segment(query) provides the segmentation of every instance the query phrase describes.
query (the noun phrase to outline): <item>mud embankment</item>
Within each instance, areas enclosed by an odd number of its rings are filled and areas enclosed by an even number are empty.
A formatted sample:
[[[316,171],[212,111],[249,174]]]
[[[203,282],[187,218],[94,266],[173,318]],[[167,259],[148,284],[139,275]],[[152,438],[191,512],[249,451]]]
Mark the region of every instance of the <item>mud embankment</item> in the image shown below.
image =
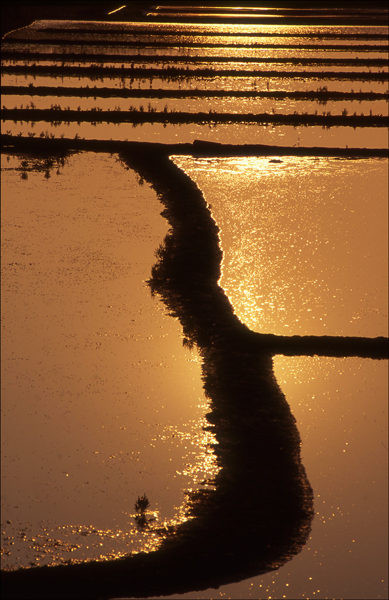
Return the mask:
[[[354,100],[360,101],[389,100],[389,94],[377,92],[342,92],[326,90],[298,91],[286,91],[228,90],[174,89],[136,89],[87,86],[83,87],[39,86],[28,87],[24,86],[11,86],[3,85],[1,91],[3,95],[51,96],[108,97],[129,98],[133,97],[140,98],[201,98],[226,97],[286,99],[303,100],[315,100],[322,104],[331,101]]]
[[[192,143],[180,143],[172,144],[133,142],[114,140],[97,140],[93,139],[52,137],[47,136],[42,137],[2,134],[0,138],[3,148],[16,153],[21,152],[30,152],[48,156],[55,155],[59,152],[71,152],[85,150],[97,152],[122,152],[129,149],[136,152],[146,147],[171,155],[176,154],[189,154],[194,156],[211,157],[246,156],[322,156],[354,159],[371,157],[380,158],[388,158],[389,152],[387,148],[362,148],[275,146],[258,144],[224,144],[202,140],[196,140]]]
[[[206,77],[266,77],[287,79],[294,78],[327,80],[332,79],[339,80],[388,81],[388,71],[379,71],[375,72],[367,71],[287,71],[259,69],[239,69],[227,68],[213,69],[208,67],[200,68],[166,66],[162,67],[136,67],[122,66],[112,67],[95,65],[87,66],[43,65],[31,65],[4,65],[1,70],[4,73],[56,76],[60,77],[71,76],[101,77],[151,78],[176,79]]]
[[[128,123],[139,124],[146,123],[189,124],[193,123],[204,124],[212,124],[249,123],[297,126],[320,126],[326,128],[335,127],[389,127],[389,117],[378,115],[373,116],[357,115],[344,116],[327,113],[323,115],[309,114],[275,114],[263,113],[259,114],[247,113],[224,113],[210,112],[206,113],[198,112],[148,111],[134,110],[128,111],[102,110],[98,109],[92,110],[38,109],[14,109],[2,108],[2,120],[37,122],[68,123],[72,122],[109,123]]]
[[[186,56],[170,54],[160,55],[140,54],[79,53],[39,52],[30,52],[10,50],[1,50],[2,59],[10,60],[26,60],[30,62],[35,60],[46,61],[78,62],[83,63],[90,61],[94,63],[132,63],[161,63],[165,62],[172,63],[216,63],[237,63],[242,64],[247,63],[284,64],[314,66],[325,65],[337,66],[378,67],[388,66],[388,61],[384,58],[326,58],[282,57],[234,56]]]

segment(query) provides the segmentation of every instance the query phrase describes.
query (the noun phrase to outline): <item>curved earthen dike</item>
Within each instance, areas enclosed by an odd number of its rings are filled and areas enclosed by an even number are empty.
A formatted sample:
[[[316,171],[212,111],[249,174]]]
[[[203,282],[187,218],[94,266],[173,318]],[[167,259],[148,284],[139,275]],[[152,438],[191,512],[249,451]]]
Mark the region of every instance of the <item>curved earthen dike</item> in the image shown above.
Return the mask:
[[[165,540],[159,550],[148,554],[143,553],[112,561],[52,567],[40,567],[3,573],[3,598],[108,598],[118,596],[144,597],[182,593],[219,586],[270,571],[279,567],[301,550],[307,539],[313,514],[313,494],[300,459],[300,438],[290,409],[273,376],[271,352],[249,349],[246,343],[251,332],[237,319],[227,298],[218,283],[222,253],[219,246],[218,229],[200,191],[192,180],[170,161],[166,151],[144,145],[135,150],[121,153],[121,158],[143,178],[151,182],[165,207],[163,213],[172,227],[158,252],[158,262],[153,268],[149,284],[152,291],[160,296],[173,316],[178,317],[182,325],[186,344],[197,344],[203,360],[202,376],[206,393],[210,399],[211,411],[207,416],[210,429],[216,434],[217,443],[214,448],[221,469],[212,484],[189,497],[189,507],[194,518],[184,523]]]
[[[313,513],[313,494],[300,459],[300,437],[288,405],[274,378],[272,367],[272,355],[277,353],[306,355],[388,357],[388,338],[297,337],[263,335],[251,331],[239,321],[218,282],[222,254],[219,246],[218,229],[200,191],[192,180],[170,161],[169,155],[174,151],[245,154],[251,147],[227,147],[216,144],[168,145],[123,142],[114,146],[122,160],[153,185],[165,208],[162,214],[168,219],[171,229],[157,252],[158,259],[149,282],[151,291],[161,297],[171,314],[181,321],[186,345],[197,345],[203,360],[202,375],[205,391],[210,399],[211,411],[207,416],[209,429],[214,432],[217,440],[214,449],[221,470],[211,484],[189,497],[189,510],[193,517],[171,533],[158,550],[148,554],[142,553],[118,560],[51,567],[40,567],[2,573],[4,598],[63,598],[104,599],[121,596],[146,597],[182,593],[215,587],[277,569],[301,550],[308,537]],[[44,156],[55,148],[62,153],[75,145],[70,139],[62,146],[57,141],[29,140],[34,149],[40,148]],[[307,154],[334,154],[334,149],[297,149]],[[274,150],[264,147],[252,147],[256,154]],[[106,146],[93,142],[95,150],[107,151]],[[77,141],[77,149],[89,147],[88,142]],[[28,140],[17,140],[21,148]],[[365,154],[355,148],[356,156]],[[346,156],[351,150],[340,150]]]

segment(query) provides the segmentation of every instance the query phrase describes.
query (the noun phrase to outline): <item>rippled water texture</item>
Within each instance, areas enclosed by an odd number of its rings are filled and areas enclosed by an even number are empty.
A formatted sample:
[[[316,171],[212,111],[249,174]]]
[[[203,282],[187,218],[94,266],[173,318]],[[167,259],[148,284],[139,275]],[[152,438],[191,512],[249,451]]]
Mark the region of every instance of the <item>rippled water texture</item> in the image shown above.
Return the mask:
[[[196,181],[212,209],[214,217],[221,230],[220,237],[224,253],[223,272],[220,283],[228,295],[239,318],[255,331],[285,335],[335,335],[370,336],[385,335],[387,330],[387,221],[387,161],[383,159],[346,160],[342,159],[285,157],[196,159],[189,157],[174,157],[174,161]]]
[[[135,498],[146,492],[159,525],[182,518],[183,491],[213,473],[212,458],[206,447],[212,435],[201,431],[207,406],[201,383],[200,366],[196,352],[183,349],[180,324],[171,318],[157,299],[153,299],[145,282],[155,261],[154,253],[167,231],[165,221],[160,215],[161,207],[149,185],[140,186],[137,178],[112,156],[83,153],[67,158],[64,165],[18,157],[3,156],[2,257],[2,453],[3,567],[12,567],[118,555],[158,545],[159,536],[137,532],[133,518]],[[98,181],[90,178],[91,169],[101,177]]]
[[[224,254],[221,282],[241,320],[257,331],[285,334],[387,335],[387,162],[379,160],[344,160],[283,157],[276,163],[267,158],[198,159],[174,156],[174,161],[196,181],[210,205],[218,226]],[[214,598],[355,598],[385,598],[387,586],[387,413],[388,379],[386,362],[355,358],[291,357],[275,356],[274,361],[275,376],[293,411],[302,439],[302,458],[315,494],[315,517],[309,542],[298,557],[277,572],[223,588]],[[199,593],[198,598],[210,598],[207,594]]]
[[[43,115],[35,122],[26,114],[9,118],[4,114],[3,131],[16,135],[145,141],[156,141],[164,143],[189,142],[199,139],[224,143],[249,143],[292,146],[387,147],[386,129],[373,123],[354,128],[347,122],[328,124],[327,116],[386,115],[387,67],[382,61],[387,57],[386,27],[368,27],[252,25],[140,23],[104,23],[81,21],[36,21],[32,26],[21,29],[6,38],[3,85],[28,89],[32,95],[19,96],[16,89],[3,102],[4,108],[55,108],[51,115]],[[308,128],[302,123],[283,124],[243,123],[221,124],[211,112],[277,115],[319,115],[325,120]],[[107,107],[98,95],[93,101],[93,88],[111,90],[110,111],[133,110],[143,118],[156,112],[167,113],[165,123],[138,123],[130,116],[119,124],[100,122],[98,113]],[[168,113],[206,113],[203,123],[172,124]],[[298,100],[290,97],[279,100],[271,94],[297,91],[325,94]],[[80,112],[80,120],[69,124],[60,111],[69,107]],[[185,92],[207,91],[210,97],[176,99],[173,94]],[[124,100],[119,95],[125,90],[142,90],[142,96],[135,102]],[[82,116],[85,110],[96,110],[96,123],[84,122]],[[333,100],[324,96],[333,92],[349,93],[352,97]],[[159,101],[149,93],[158,89],[172,95]],[[43,99],[33,90],[42,86],[50,88],[50,94]],[[214,91],[230,91],[231,99],[212,98]],[[364,101],[353,94],[374,93],[382,96]],[[74,88],[75,97],[70,102],[67,94],[61,97],[61,89]],[[252,96],[253,91],[269,94],[261,100]],[[249,93],[248,97],[233,97],[234,92]],[[77,101],[78,91],[91,94]]]
[[[214,437],[202,429],[209,406],[203,392],[198,352],[184,348],[181,326],[151,294],[146,282],[167,229],[155,191],[111,154],[83,153],[49,159],[4,154],[2,166],[2,297],[3,497],[2,562],[4,568],[110,558],[157,548],[167,525],[185,521],[185,490],[197,488],[217,471],[211,448]],[[173,143],[205,140],[231,144],[387,148],[387,129],[368,123],[363,127],[296,124],[215,123],[209,115],[202,123],[171,124],[168,112],[206,112],[377,116],[387,113],[387,27],[274,25],[73,21],[38,21],[4,39],[3,108],[24,110],[17,116],[3,116],[2,132],[18,136]],[[220,282],[240,320],[256,332],[284,335],[387,336],[387,277],[388,269],[387,160],[298,157],[202,158],[175,156],[171,159],[199,185],[218,225],[223,258]],[[275,572],[195,594],[199,598],[288,598],[387,598],[387,362],[367,359],[274,356],[274,374],[295,417],[302,441],[302,459],[316,498],[312,532],[301,553]],[[166,123],[86,122],[82,111],[167,112]],[[134,502],[142,493],[150,498],[149,529],[135,526]],[[69,123],[59,112],[68,108],[80,111],[80,119]],[[35,120],[24,111],[42,108],[51,112]],[[237,507],[236,528],[251,527]],[[167,16],[166,9],[156,9],[156,17]],[[169,598],[194,598],[192,592]]]

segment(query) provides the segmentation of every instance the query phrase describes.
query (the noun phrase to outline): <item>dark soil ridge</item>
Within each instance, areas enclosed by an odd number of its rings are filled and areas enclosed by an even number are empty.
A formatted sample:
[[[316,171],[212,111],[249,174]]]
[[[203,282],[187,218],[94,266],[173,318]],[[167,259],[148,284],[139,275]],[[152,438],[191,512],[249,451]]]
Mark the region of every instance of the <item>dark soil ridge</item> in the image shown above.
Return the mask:
[[[137,27],[132,31],[127,31],[122,28],[109,27],[103,22],[94,28],[90,28],[77,26],[77,28],[67,27],[67,32],[76,32],[82,34],[94,34],[98,33],[115,34],[120,34],[127,33],[135,35],[144,35],[163,36],[167,35],[182,36],[208,37],[212,36],[223,37],[237,37],[264,38],[268,37],[273,38],[293,38],[297,37],[319,39],[345,39],[354,40],[358,39],[369,40],[385,40],[388,38],[387,34],[373,33],[314,33],[312,32],[308,33],[255,32],[227,31],[204,30],[204,28],[195,31],[182,29],[177,29],[178,22],[172,26],[170,30],[164,29],[163,31],[146,27]],[[42,31],[49,33],[63,33],[63,29],[56,27],[45,27]]]
[[[24,121],[35,122],[43,121],[55,123],[68,122],[85,122],[98,123],[102,122],[117,123],[154,123],[175,124],[198,123],[202,124],[215,123],[251,123],[298,126],[321,126],[327,128],[336,126],[351,127],[389,127],[389,117],[380,115],[353,115],[345,116],[341,115],[289,114],[276,114],[262,113],[258,114],[230,113],[218,113],[211,111],[207,113],[196,112],[154,111],[144,111],[136,110],[128,111],[82,110],[52,109],[13,109],[3,108],[1,112],[2,120]]]
[[[183,143],[171,144],[136,142],[113,140],[100,140],[76,138],[45,138],[2,134],[0,140],[4,149],[8,152],[21,153],[25,152],[47,157],[60,155],[64,156],[68,153],[84,150],[99,152],[120,153],[129,148],[135,151],[139,148],[150,147],[170,155],[179,154],[188,154],[200,157],[264,156],[319,156],[334,157],[348,159],[354,159],[370,157],[381,158],[389,158],[389,150],[385,148],[295,147],[262,145],[258,144],[223,144],[201,140],[196,140],[192,143]]]
[[[383,66],[388,66],[388,59],[380,58],[332,58],[266,57],[244,56],[237,57],[233,56],[204,56],[161,55],[119,54],[65,53],[21,52],[17,52],[13,50],[2,50],[1,55],[1,59],[53,61],[53,60],[86,62],[84,61],[103,62],[115,62],[119,63],[126,62],[156,63],[157,62],[191,62],[195,63],[202,62],[264,63],[309,65],[358,66],[378,67]]]
[[[206,48],[247,48],[247,43],[235,42],[236,43],[223,42],[193,42],[182,40],[172,41],[143,41],[131,40],[121,41],[116,39],[108,40],[83,40],[67,39],[62,37],[46,39],[41,37],[23,36],[21,32],[18,32],[17,37],[13,35],[9,35],[4,39],[4,43],[21,44],[35,44],[42,45],[47,44],[54,45],[58,44],[71,45],[94,46],[105,46],[142,47],[169,48],[177,46],[181,47]],[[254,42],[249,45],[253,48],[278,49],[301,49],[334,50],[388,52],[389,46],[378,44],[356,44],[351,46],[348,44],[339,44],[335,45],[327,44],[284,44],[280,43],[274,44],[266,44]],[[136,33],[133,34],[135,38]]]
[[[387,26],[387,19],[386,14],[376,18],[362,17],[363,18],[341,17],[332,18],[330,17],[305,17],[294,18],[283,15],[282,22],[283,25],[291,25],[322,26],[326,25],[335,26],[347,26],[351,25],[358,26]],[[191,23],[202,23],[206,20],[207,23],[221,24],[237,24],[266,25],[280,25],[280,18],[276,17],[267,17],[261,16],[256,18],[242,17],[233,17],[228,15],[220,17],[207,15],[206,18],[198,16],[190,16]],[[187,21],[188,17],[170,15],[167,13],[162,13],[150,12],[150,20],[166,22],[183,22]]]
[[[190,10],[179,11],[159,10],[152,10],[147,16],[157,22],[168,22],[172,21],[178,23],[188,21],[188,18],[193,23],[239,24],[264,25],[280,25],[280,16],[261,14],[247,15],[241,14],[233,14],[232,11],[220,11],[219,15],[215,14],[210,14],[202,15]],[[318,26],[323,25],[342,26],[346,25],[367,26],[387,26],[387,11],[381,11],[376,13],[350,14],[328,14],[300,15],[295,17],[287,12],[281,12],[282,20],[282,25],[295,25]],[[190,16],[184,16],[187,12]]]
[[[152,184],[165,208],[162,213],[172,226],[157,254],[158,262],[154,265],[149,283],[151,290],[162,298],[171,315],[178,317],[182,325],[187,345],[197,344],[203,359],[202,377],[205,391],[211,401],[211,412],[206,416],[218,442],[214,448],[221,470],[209,487],[189,496],[188,502],[191,515],[195,517],[174,530],[158,550],[149,554],[142,553],[112,561],[53,567],[41,567],[2,573],[3,598],[106,598],[117,596],[147,597],[206,589],[277,569],[301,550],[308,537],[313,516],[313,495],[300,459],[300,438],[290,409],[274,378],[269,348],[247,344],[253,333],[237,319],[224,292],[217,284],[220,274],[221,251],[219,247],[218,230],[203,196],[193,181],[170,161],[167,153],[173,148],[157,144],[123,144],[120,159]],[[256,339],[268,337],[255,334]]]
[[[84,67],[53,65],[4,65],[0,68],[2,73],[66,76],[73,76],[86,75],[92,78],[96,76],[102,77],[107,76],[114,76],[132,78],[160,77],[164,79],[185,77],[189,78],[225,76],[232,77],[259,77],[315,79],[344,79],[378,81],[385,81],[389,79],[389,73],[385,71],[376,72],[344,71],[295,71],[291,72],[285,71],[254,69],[224,69],[171,67],[159,68],[149,67],[105,67],[96,65]]]
[[[34,86],[2,86],[1,91],[2,95],[54,96],[72,96],[87,97],[150,98],[195,98],[230,97],[310,100],[317,100],[324,105],[328,101],[352,100],[361,101],[389,100],[389,94],[377,92],[361,92],[315,91],[285,91],[225,90],[177,89],[173,90],[163,89],[129,89],[119,88],[91,87]]]

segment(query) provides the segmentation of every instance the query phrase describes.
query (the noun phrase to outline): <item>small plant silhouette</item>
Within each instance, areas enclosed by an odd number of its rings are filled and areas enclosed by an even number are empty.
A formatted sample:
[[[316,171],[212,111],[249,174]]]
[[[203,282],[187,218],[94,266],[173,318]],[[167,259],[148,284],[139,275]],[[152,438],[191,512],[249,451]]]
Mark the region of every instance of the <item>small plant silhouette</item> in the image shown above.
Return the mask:
[[[135,504],[135,509],[137,513],[134,518],[137,526],[141,530],[149,528],[150,524],[155,520],[155,516],[147,516],[146,511],[150,504],[150,503],[145,493],[143,496],[139,496]]]
[[[144,513],[148,507],[149,507],[150,503],[145,493],[143,496],[138,496],[138,498],[135,504],[135,508],[136,512]]]

